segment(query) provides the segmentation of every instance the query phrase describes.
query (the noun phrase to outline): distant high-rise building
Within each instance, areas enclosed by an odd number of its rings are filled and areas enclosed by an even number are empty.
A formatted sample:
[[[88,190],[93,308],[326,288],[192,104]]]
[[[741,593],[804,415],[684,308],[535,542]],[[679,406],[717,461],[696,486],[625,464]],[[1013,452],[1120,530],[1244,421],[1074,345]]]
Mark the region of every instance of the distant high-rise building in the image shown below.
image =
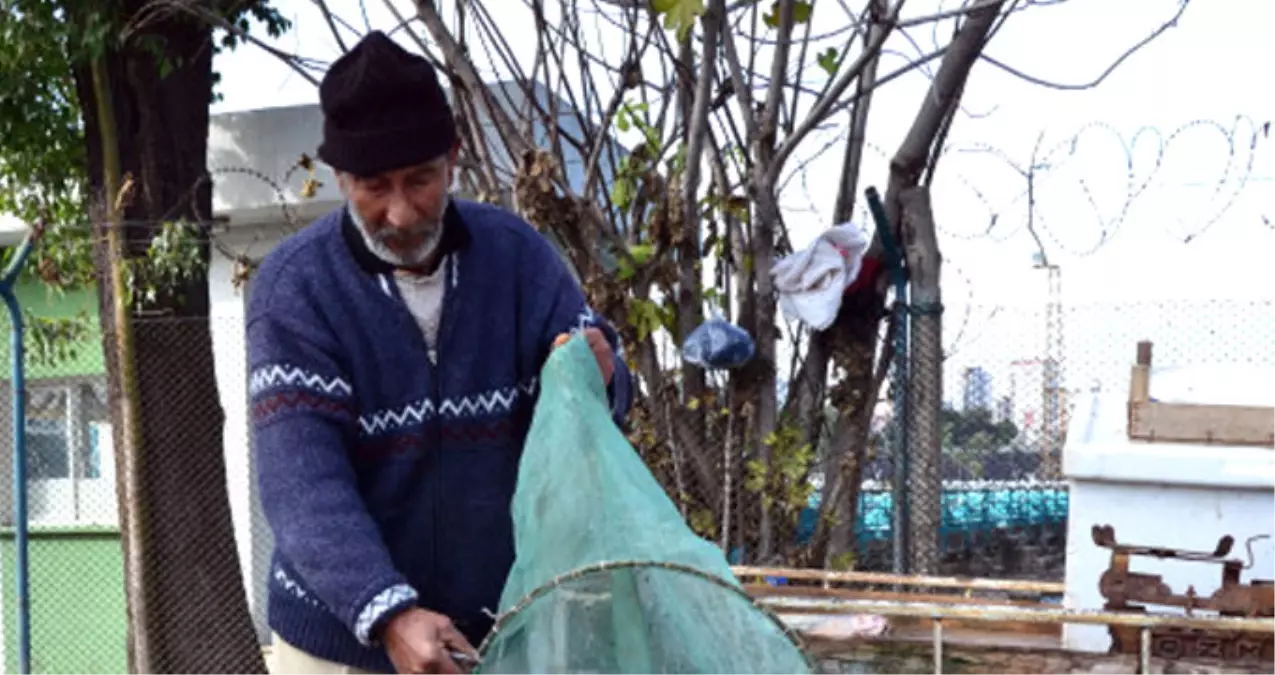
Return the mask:
[[[966,411],[979,410],[991,411],[993,399],[992,392],[992,378],[990,373],[982,367],[972,367],[964,369],[963,406]]]
[[[1039,444],[1041,449],[1056,452],[1061,446],[1067,422],[1067,395],[1062,386],[1060,365],[1051,359],[1016,360],[1011,364],[1010,395],[1014,400],[1014,422],[1032,443]]]
[[[1014,410],[1014,402],[1012,396],[1001,396],[998,401],[996,419],[997,422],[1013,422]]]

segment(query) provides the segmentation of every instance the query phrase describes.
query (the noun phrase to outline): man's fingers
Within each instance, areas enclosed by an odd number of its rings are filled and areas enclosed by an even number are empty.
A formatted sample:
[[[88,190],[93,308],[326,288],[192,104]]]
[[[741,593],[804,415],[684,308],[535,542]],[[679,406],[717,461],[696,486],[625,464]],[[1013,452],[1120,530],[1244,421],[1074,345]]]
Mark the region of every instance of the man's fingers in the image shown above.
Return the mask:
[[[466,654],[476,659],[478,656],[478,652],[454,626],[449,625],[443,628],[439,631],[439,637],[447,648],[456,651]]]
[[[446,675],[462,675],[462,671],[456,663],[443,651],[436,663],[437,667],[429,672],[442,673]]]
[[[604,333],[598,328],[588,328],[585,332],[588,343],[598,362],[604,381],[609,384],[614,372],[614,364],[612,360],[613,353]]]

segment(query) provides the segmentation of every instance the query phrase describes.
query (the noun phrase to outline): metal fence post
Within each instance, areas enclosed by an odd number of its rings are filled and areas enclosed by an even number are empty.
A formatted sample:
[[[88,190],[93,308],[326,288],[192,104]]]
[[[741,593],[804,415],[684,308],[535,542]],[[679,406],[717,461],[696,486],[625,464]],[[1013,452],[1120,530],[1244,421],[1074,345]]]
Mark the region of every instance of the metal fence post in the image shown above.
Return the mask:
[[[42,231],[42,225],[37,225],[23,240],[0,279],[0,295],[8,309],[11,320],[12,404],[14,449],[13,453],[14,489],[16,614],[17,628],[18,672],[23,675],[30,673],[30,615],[28,565],[27,455],[25,414],[26,402],[25,389],[23,323],[20,305],[14,293],[14,286],[36,238]]]
[[[870,187],[865,190],[865,196],[881,240],[894,292],[895,345],[890,384],[893,400],[892,421],[894,430],[891,501],[892,510],[893,570],[900,574],[908,572],[909,548],[909,501],[907,492],[909,467],[907,408],[908,404],[908,341],[910,316],[907,274],[902,253],[876,187]]]

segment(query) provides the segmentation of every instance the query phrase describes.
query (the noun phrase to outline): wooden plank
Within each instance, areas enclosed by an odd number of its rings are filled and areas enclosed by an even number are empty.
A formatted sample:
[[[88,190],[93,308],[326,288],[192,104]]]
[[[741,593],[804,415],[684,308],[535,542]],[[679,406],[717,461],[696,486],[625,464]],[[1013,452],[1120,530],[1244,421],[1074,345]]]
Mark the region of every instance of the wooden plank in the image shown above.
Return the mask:
[[[1188,404],[1174,404],[1146,401],[1130,401],[1128,434],[1131,439],[1155,442],[1255,446],[1275,449],[1275,407]]]
[[[942,623],[945,643],[959,643],[978,640],[994,644],[1003,644],[1010,643],[1016,639],[1025,639],[1036,641],[1042,638],[1052,638],[1051,642],[1061,642],[1062,624],[1041,624],[1028,622],[1008,621],[985,622],[979,621],[945,620]],[[909,634],[914,634],[923,641],[927,635],[932,641],[932,635],[934,620],[922,617],[897,617],[890,620],[890,637],[903,638]]]
[[[1135,364],[1132,368],[1128,405],[1128,437],[1132,440],[1167,443],[1192,443],[1265,447],[1275,449],[1275,407],[1165,403],[1152,401],[1150,394],[1150,377],[1153,347],[1149,340],[1137,343]]]
[[[1031,600],[1024,600],[978,597],[970,597],[963,594],[943,594],[877,591],[842,588],[824,588],[817,586],[771,586],[763,584],[748,584],[743,587],[752,597],[825,598],[859,600],[878,600],[898,602],[928,602],[967,605],[990,605],[1040,608],[1054,606]]]
[[[1066,591],[1064,583],[1020,580],[930,576],[856,571],[835,571],[819,569],[735,566],[730,569],[740,580],[764,577],[782,577],[792,580],[804,580],[819,581],[829,584],[865,584],[982,590],[1061,595]]]
[[[1138,343],[1137,348],[1136,361],[1131,374],[1130,395],[1129,402],[1134,403],[1144,402],[1150,400],[1149,386],[1152,355],[1152,343],[1146,341]]]

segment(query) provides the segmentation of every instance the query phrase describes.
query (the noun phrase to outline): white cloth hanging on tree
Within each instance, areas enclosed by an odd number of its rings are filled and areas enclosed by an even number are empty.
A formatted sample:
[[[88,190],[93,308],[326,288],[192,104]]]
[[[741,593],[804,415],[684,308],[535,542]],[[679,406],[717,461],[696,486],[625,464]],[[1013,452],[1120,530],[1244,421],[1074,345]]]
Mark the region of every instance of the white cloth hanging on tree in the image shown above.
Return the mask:
[[[845,223],[833,227],[820,234],[811,245],[776,262],[772,270],[775,290],[779,294],[781,310],[788,319],[801,321],[817,331],[825,330],[836,320],[845,289],[856,280],[861,270],[863,258],[869,244],[868,237],[855,225]]]

